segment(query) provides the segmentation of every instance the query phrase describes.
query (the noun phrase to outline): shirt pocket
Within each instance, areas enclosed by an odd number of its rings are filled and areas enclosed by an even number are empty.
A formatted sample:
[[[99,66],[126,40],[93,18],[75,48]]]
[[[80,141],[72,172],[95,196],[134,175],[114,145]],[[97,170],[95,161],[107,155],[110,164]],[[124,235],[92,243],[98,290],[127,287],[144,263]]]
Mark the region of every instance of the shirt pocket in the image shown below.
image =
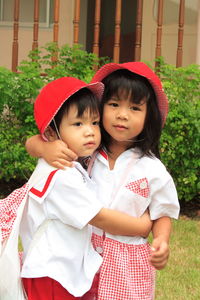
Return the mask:
[[[149,188],[148,182],[146,178],[144,178],[134,181],[132,181],[126,184],[125,187],[126,188],[134,193],[139,195],[145,198],[148,198],[149,196],[150,189]]]
[[[150,203],[150,199],[149,194],[150,194],[150,190],[148,182],[146,178],[141,178],[141,179],[130,181],[124,186],[124,191],[126,191],[124,194],[127,203],[129,208],[129,212],[131,212],[132,210],[133,215],[138,217],[142,215],[148,207]]]

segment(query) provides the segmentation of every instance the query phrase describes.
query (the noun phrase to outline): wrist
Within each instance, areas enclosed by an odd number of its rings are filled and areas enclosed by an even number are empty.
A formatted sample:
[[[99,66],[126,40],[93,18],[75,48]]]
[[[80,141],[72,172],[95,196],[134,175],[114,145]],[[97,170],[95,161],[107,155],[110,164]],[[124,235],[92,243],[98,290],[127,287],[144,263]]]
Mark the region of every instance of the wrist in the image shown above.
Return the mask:
[[[164,234],[161,234],[154,236],[154,240],[156,240],[160,242],[161,243],[162,242],[166,242],[164,243],[169,244],[169,236]]]

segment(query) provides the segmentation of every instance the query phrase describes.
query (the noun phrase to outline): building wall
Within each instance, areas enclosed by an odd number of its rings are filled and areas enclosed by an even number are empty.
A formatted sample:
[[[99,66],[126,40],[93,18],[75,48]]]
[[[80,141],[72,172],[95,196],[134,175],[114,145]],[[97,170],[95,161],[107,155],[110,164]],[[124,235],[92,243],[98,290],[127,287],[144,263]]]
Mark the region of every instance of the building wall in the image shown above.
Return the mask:
[[[176,57],[178,41],[178,9],[179,1],[175,1],[174,5],[174,9],[165,9],[165,18],[163,18],[162,37],[162,47],[161,54],[165,59],[166,62],[172,64],[176,64]],[[196,63],[197,36],[197,30],[198,6],[196,0],[186,0],[185,24],[184,27],[183,52],[183,64],[184,66],[189,64]],[[154,61],[155,55],[156,42],[157,28],[156,17],[154,13],[154,8],[155,0],[144,0],[143,15],[142,47],[142,52],[141,59],[145,61]],[[192,3],[197,10],[192,10],[187,6]],[[169,5],[170,1],[163,1]]]
[[[60,0],[60,5],[59,28],[59,46],[67,43],[72,46],[73,36],[73,28],[74,6],[74,0]],[[8,67],[10,70],[12,62],[12,54],[13,32],[13,26],[0,26],[0,66]],[[27,58],[27,55],[32,48],[33,38],[33,28],[27,27],[20,27],[19,30],[18,42],[19,48],[19,54],[18,63],[22,60]],[[38,40],[39,46],[44,46],[47,42],[51,42],[53,39],[53,28],[39,28],[39,38]]]
[[[152,0],[144,0],[143,9],[142,45],[141,60],[153,62],[155,57],[156,37],[157,26],[154,8],[156,1]],[[176,64],[177,41],[178,33],[178,26],[175,20],[178,22],[177,9],[178,4],[174,3],[170,4],[177,8],[167,12],[168,16],[165,17],[163,26],[162,45],[162,54],[165,58],[165,61],[172,64]],[[184,30],[183,59],[183,65],[187,65],[196,62],[197,52],[197,32],[198,14],[186,7],[187,10],[186,15]],[[60,0],[60,10],[59,33],[59,45],[67,44],[72,45],[73,41],[73,34],[74,0]],[[11,69],[12,58],[13,26],[0,26],[0,65]],[[18,40],[19,42],[19,63],[22,59],[26,59],[28,52],[32,49],[33,35],[33,29],[31,28],[20,27]],[[87,15],[87,0],[81,0],[81,11],[80,34],[79,43],[85,45],[86,41]],[[42,46],[53,40],[53,28],[39,28],[39,46]],[[200,0],[186,0],[185,3],[196,3]],[[175,2],[180,3],[176,0],[167,0],[166,3]]]

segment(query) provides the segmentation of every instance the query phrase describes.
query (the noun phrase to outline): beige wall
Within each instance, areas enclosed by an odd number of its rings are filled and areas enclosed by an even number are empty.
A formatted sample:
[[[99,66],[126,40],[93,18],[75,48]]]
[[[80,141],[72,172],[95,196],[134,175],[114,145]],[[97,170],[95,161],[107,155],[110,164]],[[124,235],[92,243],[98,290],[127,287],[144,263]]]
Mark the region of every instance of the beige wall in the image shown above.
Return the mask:
[[[73,27],[74,5],[74,0],[60,0],[60,10],[59,33],[59,45],[68,44],[72,45],[73,37]],[[13,27],[6,26],[2,27],[0,25],[0,66],[5,66],[3,67],[11,68],[11,64],[13,35]],[[23,59],[27,58],[27,55],[32,48],[33,36],[33,29],[31,28],[20,27],[18,39],[19,47],[19,63]],[[39,41],[38,39],[39,46],[42,46],[49,42],[53,40],[53,28],[40,28],[39,31]]]
[[[153,62],[155,57],[156,37],[157,25],[155,20],[153,6],[154,8],[154,0],[144,0],[143,9],[142,47],[142,52],[141,59],[144,61],[149,61]],[[59,44],[60,46],[67,43],[72,46],[73,38],[73,32],[74,0],[60,0],[60,11],[59,34]],[[183,65],[186,65],[197,62],[197,31],[198,17],[195,23],[190,24],[190,14],[187,13],[186,23],[184,29],[183,61]],[[172,24],[163,24],[162,49],[162,54],[165,58],[165,61],[172,64],[176,64],[177,39],[178,25],[174,23]],[[11,69],[12,42],[13,40],[13,26],[9,27],[0,27],[0,66],[4,66]],[[19,62],[23,59],[27,58],[27,54],[32,49],[33,33],[32,28],[20,28],[19,35]],[[81,12],[80,35],[80,43],[85,45],[86,41],[87,0],[81,0]],[[52,28],[41,29],[39,31],[39,47],[53,40],[53,32]],[[200,1],[200,0],[186,0],[186,4],[195,1]],[[168,1],[175,2],[178,0],[165,0]]]
[[[154,61],[155,54],[157,27],[156,18],[155,20],[153,6],[154,8],[154,0],[144,0],[143,15],[143,20],[142,43],[142,55],[141,59],[145,61]],[[184,35],[183,46],[183,65],[187,65],[189,64],[196,63],[197,35],[197,18],[198,14],[196,10],[195,16],[190,15],[191,10],[186,6],[187,11],[185,15]],[[178,24],[173,21],[172,20],[171,24],[164,22],[162,30],[162,50],[161,54],[165,59],[166,62],[172,64],[176,64],[176,57],[178,41]],[[173,17],[169,16],[169,18],[173,20],[177,19],[178,23],[178,15]],[[168,11],[168,15],[169,14],[177,13],[177,11]],[[184,1],[189,4],[191,0]],[[195,5],[198,2],[194,1]],[[189,20],[193,17],[192,21]],[[166,16],[165,20],[168,18]]]

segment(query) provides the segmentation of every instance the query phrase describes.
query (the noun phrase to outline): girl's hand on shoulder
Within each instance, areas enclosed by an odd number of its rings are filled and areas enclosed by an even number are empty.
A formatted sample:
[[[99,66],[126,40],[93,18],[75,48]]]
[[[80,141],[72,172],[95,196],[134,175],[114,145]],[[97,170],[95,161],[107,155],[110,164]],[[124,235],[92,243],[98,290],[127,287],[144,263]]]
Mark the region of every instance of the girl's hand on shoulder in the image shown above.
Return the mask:
[[[54,167],[59,169],[63,169],[66,167],[72,167],[73,165],[73,161],[77,159],[77,155],[67,147],[67,146],[63,141],[59,140],[56,140],[52,142],[45,142],[44,145],[44,149],[43,156],[42,156],[48,163]]]
[[[68,167],[72,167],[73,163],[72,162],[77,159],[77,155],[68,148],[66,144],[62,141],[61,140],[49,141],[48,142],[43,140],[40,135],[36,135],[27,139],[26,144],[25,142],[25,147],[27,151],[31,156],[39,158],[42,157],[48,163],[54,167],[59,169],[63,169],[67,166]]]
[[[169,255],[169,244],[164,240],[160,237],[158,237],[154,239],[151,246],[151,252],[150,259],[149,259],[152,266],[153,266],[158,270],[159,270],[163,269],[166,265],[168,261]]]

